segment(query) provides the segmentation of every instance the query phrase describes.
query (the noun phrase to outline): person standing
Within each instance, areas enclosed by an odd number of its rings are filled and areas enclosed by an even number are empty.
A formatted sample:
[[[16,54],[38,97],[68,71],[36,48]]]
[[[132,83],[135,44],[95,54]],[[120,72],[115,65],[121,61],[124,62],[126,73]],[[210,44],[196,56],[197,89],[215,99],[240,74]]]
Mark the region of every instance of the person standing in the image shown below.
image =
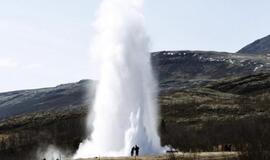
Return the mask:
[[[134,154],[135,147],[133,146],[131,149],[131,156],[135,155]]]
[[[135,155],[138,156],[139,156],[139,149],[140,149],[136,144],[134,148],[135,150]]]

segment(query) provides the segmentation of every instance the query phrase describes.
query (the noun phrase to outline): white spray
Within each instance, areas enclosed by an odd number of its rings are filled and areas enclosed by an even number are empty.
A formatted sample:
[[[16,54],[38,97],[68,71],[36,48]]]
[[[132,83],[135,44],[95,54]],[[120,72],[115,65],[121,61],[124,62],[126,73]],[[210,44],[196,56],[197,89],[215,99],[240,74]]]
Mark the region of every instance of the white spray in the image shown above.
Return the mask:
[[[59,159],[60,160],[66,158],[65,153],[63,152],[55,146],[53,145],[49,145],[46,149],[44,148],[39,148],[37,151],[37,157],[35,157],[39,160],[44,160],[42,159],[51,160],[55,160]]]
[[[161,153],[163,149],[160,145],[160,140],[157,129],[158,127],[158,109],[156,101],[156,82],[153,77],[148,46],[149,40],[145,32],[143,21],[144,19],[142,10],[143,8],[143,0],[103,0],[99,10],[95,24],[96,35],[94,41],[91,52],[100,59],[100,73],[99,84],[96,93],[96,97],[90,118],[88,118],[88,126],[92,129],[92,133],[87,140],[81,143],[74,158],[84,158],[98,156],[126,156],[130,154],[130,148],[136,144],[140,147],[140,155]]]

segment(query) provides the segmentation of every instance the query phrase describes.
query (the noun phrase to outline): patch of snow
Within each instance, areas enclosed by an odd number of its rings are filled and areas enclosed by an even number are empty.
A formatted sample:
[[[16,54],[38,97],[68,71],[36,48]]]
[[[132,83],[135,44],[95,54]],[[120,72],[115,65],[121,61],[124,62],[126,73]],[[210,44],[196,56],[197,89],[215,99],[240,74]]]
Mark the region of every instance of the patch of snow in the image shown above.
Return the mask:
[[[234,64],[234,61],[231,59],[229,59],[229,63]]]
[[[209,58],[209,61],[214,62],[212,61],[217,61],[213,58]]]
[[[255,67],[253,71],[255,72],[259,69],[263,67],[264,65],[261,64],[261,65]]]

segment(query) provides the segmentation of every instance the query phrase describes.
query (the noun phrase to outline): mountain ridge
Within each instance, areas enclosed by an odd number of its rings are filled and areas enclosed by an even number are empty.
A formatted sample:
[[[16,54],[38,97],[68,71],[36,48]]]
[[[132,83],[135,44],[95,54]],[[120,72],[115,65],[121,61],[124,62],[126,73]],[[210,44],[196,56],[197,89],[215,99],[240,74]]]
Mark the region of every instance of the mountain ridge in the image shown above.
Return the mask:
[[[270,58],[266,55],[250,55],[239,53],[218,52],[212,51],[196,51],[185,50],[181,51],[168,51],[152,52],[152,58],[153,70],[159,82],[160,90],[160,94],[165,94],[169,91],[173,90],[186,89],[202,86],[211,82],[214,82],[225,77],[239,77],[262,73],[270,71]],[[60,110],[67,107],[72,108],[77,107],[80,105],[87,106],[90,102],[87,93],[88,88],[94,88],[90,94],[91,100],[93,99],[95,86],[97,82],[92,80],[82,80],[76,83],[71,83],[59,85],[55,87],[50,87],[38,89],[15,91],[0,93],[0,118],[5,118],[11,116],[28,113],[31,113],[35,111]],[[88,82],[90,82],[90,86],[88,86]]]
[[[253,42],[244,47],[237,52],[238,53],[255,54],[270,54],[270,35],[269,35],[267,36],[266,36],[257,40],[256,40]]]

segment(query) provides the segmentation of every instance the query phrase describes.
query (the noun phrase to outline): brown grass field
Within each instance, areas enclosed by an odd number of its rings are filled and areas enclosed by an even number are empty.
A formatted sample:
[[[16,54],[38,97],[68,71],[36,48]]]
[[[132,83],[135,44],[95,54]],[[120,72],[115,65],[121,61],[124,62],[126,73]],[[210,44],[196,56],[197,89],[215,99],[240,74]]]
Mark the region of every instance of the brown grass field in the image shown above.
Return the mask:
[[[130,157],[99,157],[83,159],[77,159],[80,160],[234,160],[238,159],[239,152],[201,152],[199,153],[184,153],[166,154],[158,156],[148,156]],[[68,158],[67,160],[69,160]]]

